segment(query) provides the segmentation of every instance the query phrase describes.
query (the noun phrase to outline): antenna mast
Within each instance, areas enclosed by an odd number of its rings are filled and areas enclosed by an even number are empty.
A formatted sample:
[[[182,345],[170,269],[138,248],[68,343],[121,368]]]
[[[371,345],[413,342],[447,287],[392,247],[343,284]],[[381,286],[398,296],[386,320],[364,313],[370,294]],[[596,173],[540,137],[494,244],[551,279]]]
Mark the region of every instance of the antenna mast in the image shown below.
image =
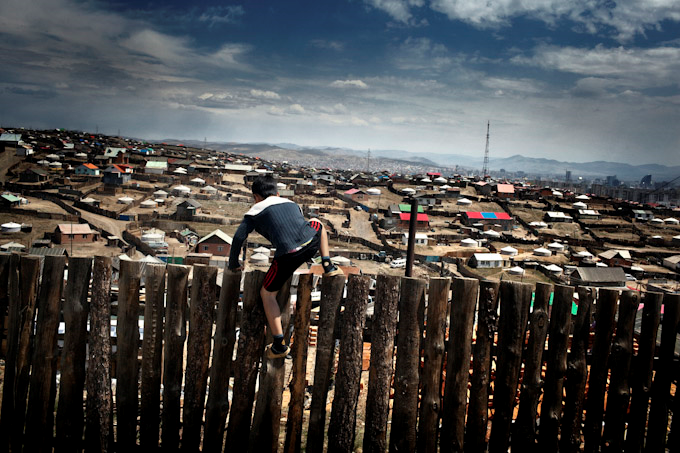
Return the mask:
[[[370,149],[368,149],[367,158],[367,165],[366,172],[369,173],[370,173],[370,158],[371,152],[370,154]]]
[[[489,122],[488,120],[487,125],[486,144],[484,157],[482,174],[482,178],[486,179],[489,175],[488,176],[489,168],[488,170],[489,158],[489,138],[490,120]]]

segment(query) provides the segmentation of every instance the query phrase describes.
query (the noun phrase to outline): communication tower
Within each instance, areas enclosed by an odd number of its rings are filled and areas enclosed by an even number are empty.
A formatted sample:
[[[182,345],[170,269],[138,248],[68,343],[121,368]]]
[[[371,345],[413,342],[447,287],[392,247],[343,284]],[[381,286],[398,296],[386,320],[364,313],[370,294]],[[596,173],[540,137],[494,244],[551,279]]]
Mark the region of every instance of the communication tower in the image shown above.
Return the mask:
[[[482,177],[486,179],[489,175],[489,167],[488,169],[489,161],[489,141],[490,133],[489,135],[490,125],[490,121],[488,121],[487,124],[486,145],[483,164]]]

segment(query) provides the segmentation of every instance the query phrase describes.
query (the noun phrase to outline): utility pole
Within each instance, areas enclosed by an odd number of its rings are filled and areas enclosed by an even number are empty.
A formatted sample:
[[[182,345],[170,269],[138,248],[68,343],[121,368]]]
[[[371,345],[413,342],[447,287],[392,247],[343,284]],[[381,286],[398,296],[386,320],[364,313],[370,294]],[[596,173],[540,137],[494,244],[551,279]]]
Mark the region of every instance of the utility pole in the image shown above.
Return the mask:
[[[482,179],[486,179],[488,175],[489,169],[488,170],[489,158],[489,141],[490,133],[489,135],[490,125],[490,121],[489,122],[488,120],[487,125],[486,144],[483,165],[482,175]]]
[[[370,158],[371,152],[370,154],[370,149],[368,149],[367,158],[367,165],[366,172],[369,173],[370,173]]]

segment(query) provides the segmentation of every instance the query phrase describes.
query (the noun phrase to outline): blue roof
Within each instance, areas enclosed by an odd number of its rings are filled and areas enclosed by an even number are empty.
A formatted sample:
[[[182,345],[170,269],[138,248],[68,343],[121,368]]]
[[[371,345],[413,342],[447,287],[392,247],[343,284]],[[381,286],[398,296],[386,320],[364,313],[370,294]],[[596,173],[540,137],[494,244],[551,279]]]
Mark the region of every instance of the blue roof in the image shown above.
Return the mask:
[[[497,217],[495,213],[493,212],[482,212],[482,217],[485,219],[496,219]]]

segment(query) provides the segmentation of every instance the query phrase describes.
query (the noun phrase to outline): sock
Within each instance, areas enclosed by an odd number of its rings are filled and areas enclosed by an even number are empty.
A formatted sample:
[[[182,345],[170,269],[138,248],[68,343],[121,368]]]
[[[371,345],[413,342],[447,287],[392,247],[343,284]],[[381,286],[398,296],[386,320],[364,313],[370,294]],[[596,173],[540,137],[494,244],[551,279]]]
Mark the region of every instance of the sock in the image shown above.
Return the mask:
[[[274,335],[273,338],[272,350],[276,353],[279,353],[284,351],[285,350],[285,346],[283,344],[284,335]]]
[[[323,256],[322,259],[322,265],[325,273],[331,272],[332,271],[336,269],[336,267],[331,261],[329,256]]]

